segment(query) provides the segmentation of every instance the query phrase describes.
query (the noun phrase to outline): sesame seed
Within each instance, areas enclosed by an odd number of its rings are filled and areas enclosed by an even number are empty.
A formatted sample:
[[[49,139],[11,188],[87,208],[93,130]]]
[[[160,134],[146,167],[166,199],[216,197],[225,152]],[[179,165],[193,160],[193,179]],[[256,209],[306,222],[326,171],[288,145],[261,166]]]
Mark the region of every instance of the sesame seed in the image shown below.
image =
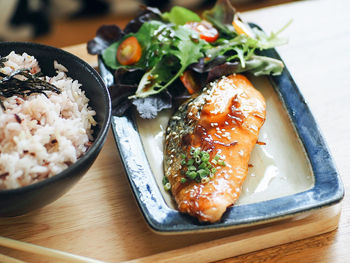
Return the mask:
[[[222,137],[219,135],[215,133],[214,135],[217,137],[221,139]]]

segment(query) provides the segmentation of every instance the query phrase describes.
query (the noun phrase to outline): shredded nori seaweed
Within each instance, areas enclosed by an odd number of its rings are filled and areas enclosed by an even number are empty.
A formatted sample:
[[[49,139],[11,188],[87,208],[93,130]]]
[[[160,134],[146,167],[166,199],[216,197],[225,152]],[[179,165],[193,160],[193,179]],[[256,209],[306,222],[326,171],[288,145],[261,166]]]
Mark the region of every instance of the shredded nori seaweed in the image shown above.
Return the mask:
[[[28,96],[34,93],[41,93],[47,97],[47,94],[43,91],[50,91],[54,92],[58,94],[61,92],[57,87],[50,83],[38,77],[42,74],[31,74],[29,69],[21,69],[13,72],[9,75],[0,72],[0,97],[4,97],[7,98],[16,95],[23,96]],[[0,68],[4,66],[5,58],[0,58]],[[22,76],[26,78],[23,81],[15,77],[17,76]],[[5,108],[0,98],[0,103],[1,107],[5,110]]]

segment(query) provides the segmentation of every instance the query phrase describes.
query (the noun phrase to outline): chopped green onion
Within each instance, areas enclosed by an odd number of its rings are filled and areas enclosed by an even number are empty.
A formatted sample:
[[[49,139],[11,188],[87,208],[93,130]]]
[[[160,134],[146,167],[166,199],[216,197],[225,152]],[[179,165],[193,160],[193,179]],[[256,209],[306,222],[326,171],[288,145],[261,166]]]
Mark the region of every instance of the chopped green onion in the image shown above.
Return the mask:
[[[188,169],[188,171],[195,171],[198,169],[196,167],[192,165],[193,166],[189,166]]]
[[[225,161],[221,160],[220,161],[219,159],[218,164],[222,166],[226,166],[226,165]]]
[[[164,185],[169,182],[168,178],[165,176],[163,176],[162,181],[163,186]]]
[[[189,159],[187,162],[188,167],[189,166],[193,165],[194,161],[194,159]]]
[[[201,154],[202,157],[206,157],[209,158],[210,156],[208,152],[204,151],[202,151]]]
[[[201,148],[196,148],[196,150],[194,152],[194,156],[199,156],[201,152],[200,149]]]
[[[202,156],[201,159],[204,163],[205,162],[209,161],[209,158],[211,157],[207,156]]]
[[[169,182],[165,184],[164,187],[165,190],[168,191],[171,189],[171,184]]]
[[[186,173],[187,177],[189,177],[191,179],[195,179],[197,176],[197,172],[193,171],[187,171]]]
[[[207,164],[206,166],[206,163],[201,163],[198,167],[199,169],[203,169],[206,168]]]
[[[201,169],[197,171],[200,177],[202,178],[206,177],[211,173],[209,172],[205,169]]]
[[[193,155],[196,149],[193,147],[190,149],[190,154]]]
[[[202,155],[204,156],[208,156],[209,158],[209,153],[205,151],[202,151]]]
[[[182,170],[182,175],[186,177],[180,178],[180,182],[183,183],[187,182],[189,179],[193,180],[197,182],[207,182],[214,177],[214,175],[217,171],[219,169],[226,165],[225,160],[224,162],[224,157],[218,154],[215,155],[214,158],[210,159],[210,153],[207,151],[202,151],[199,147],[195,148],[196,147],[191,147],[190,152],[190,159],[185,154],[181,154],[181,164],[187,166],[187,171]]]
[[[206,177],[201,179],[201,183],[208,183],[210,180],[210,178]]]

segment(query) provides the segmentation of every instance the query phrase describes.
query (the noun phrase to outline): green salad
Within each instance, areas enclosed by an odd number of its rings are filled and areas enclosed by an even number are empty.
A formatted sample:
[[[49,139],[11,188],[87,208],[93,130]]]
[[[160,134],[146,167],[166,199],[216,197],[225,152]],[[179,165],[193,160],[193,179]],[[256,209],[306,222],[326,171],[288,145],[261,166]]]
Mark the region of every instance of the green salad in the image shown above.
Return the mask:
[[[201,17],[195,13],[183,7],[175,6],[169,12],[161,13],[158,9],[146,7],[142,13],[128,24],[124,30],[114,27],[102,27],[97,33],[96,37],[88,43],[88,49],[90,53],[100,55],[104,63],[110,71],[114,71],[115,85],[121,90],[127,89],[127,98],[137,106],[141,99],[149,97],[155,98],[164,92],[175,98],[180,93],[179,89],[190,94],[196,93],[207,83],[223,75],[244,72],[249,72],[257,76],[262,75],[279,75],[283,70],[283,63],[279,60],[261,55],[261,51],[286,43],[286,40],[278,37],[279,34],[286,26],[276,33],[267,34],[256,27],[251,27],[240,19],[239,15],[232,6],[229,0],[218,0],[215,6],[210,10],[204,11]]]

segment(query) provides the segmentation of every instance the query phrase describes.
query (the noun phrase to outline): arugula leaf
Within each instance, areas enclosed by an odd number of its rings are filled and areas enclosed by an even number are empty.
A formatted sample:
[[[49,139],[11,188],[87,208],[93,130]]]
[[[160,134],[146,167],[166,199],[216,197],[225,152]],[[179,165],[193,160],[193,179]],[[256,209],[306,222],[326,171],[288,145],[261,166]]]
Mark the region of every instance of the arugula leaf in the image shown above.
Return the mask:
[[[252,28],[253,31],[255,35],[255,39],[258,41],[259,45],[259,49],[269,49],[278,46],[286,44],[288,42],[287,39],[279,37],[279,34],[285,30],[292,22],[292,20],[288,22],[279,30],[276,33],[272,32],[268,35],[263,31],[255,27]]]
[[[134,96],[129,98],[143,98],[158,93],[164,89],[173,82],[172,80],[173,76],[172,72],[177,72],[179,69],[178,64],[179,66],[178,59],[168,55],[163,57],[153,68],[144,74],[139,83],[138,88]]]
[[[282,62],[280,60],[264,56],[260,56],[254,55],[247,61],[246,62],[246,70],[251,72],[252,73],[256,76],[267,75],[278,75],[282,73],[284,66]]]
[[[189,65],[194,63],[204,56],[203,50],[208,47],[208,43],[198,38],[193,41],[194,32],[182,26],[173,26],[172,37],[172,42],[167,47],[162,47],[164,54],[168,56],[163,56],[157,65],[156,65],[143,76],[140,82],[137,90],[135,94],[132,98],[138,97],[141,98],[163,91],[181,75]]]
[[[224,34],[232,37],[237,35],[232,25],[232,22],[236,11],[229,0],[218,0],[215,5],[211,10],[207,10],[203,12],[203,18],[205,19],[214,25],[220,32]]]
[[[197,22],[201,21],[200,17],[195,13],[183,7],[178,6],[174,6],[171,10],[170,12],[165,12],[162,16],[162,18],[166,21],[168,21],[176,25],[183,25],[187,23],[185,22]]]
[[[273,74],[271,75],[278,75],[282,72],[284,67],[283,63],[279,60],[264,56],[253,55],[250,59],[245,61],[245,65],[244,68],[239,61],[229,62],[224,63],[216,66],[212,68],[209,72],[207,79],[207,83],[212,81],[225,75],[229,75],[234,73],[251,72],[256,76],[267,75]]]
[[[214,44],[214,46],[206,51],[206,56],[214,60],[218,57],[222,56],[226,57],[226,62],[234,63],[237,71],[236,72],[250,71],[256,75],[267,74],[274,74],[281,73],[283,67],[282,63],[278,63],[274,60],[269,60],[258,58],[255,54],[255,50],[265,50],[280,45],[285,44],[287,41],[278,37],[278,34],[284,30],[289,24],[289,23],[276,33],[272,33],[268,36],[263,31],[256,28],[252,29],[253,34],[238,34],[232,25],[233,20],[238,17],[238,14],[231,4],[230,0],[218,0],[212,9],[204,12],[204,18],[214,24],[221,33],[221,37]],[[239,62],[239,66],[236,65],[238,60]],[[265,65],[266,69],[263,68]]]
[[[263,50],[271,48],[280,45],[285,44],[287,41],[284,39],[278,37],[278,34],[272,33],[268,36],[262,31],[256,28],[252,28],[255,34],[255,38],[252,38],[244,34],[241,34],[230,40],[221,39],[221,45],[215,46],[210,49],[206,50],[206,56],[211,58],[215,58],[222,55],[227,56],[226,62],[232,62],[237,59],[240,61],[241,67],[245,71],[252,70],[252,68],[257,68],[256,66],[252,67],[252,63],[251,62],[256,60],[255,50]],[[271,74],[270,67],[265,70],[259,70],[260,74],[264,71],[267,74]],[[265,62],[259,66],[260,69],[262,65],[268,66]],[[273,72],[281,72],[281,70],[275,70],[274,68]],[[245,69],[246,64],[250,64],[250,66]],[[252,72],[255,74],[257,72]],[[255,65],[257,63],[253,63]]]

